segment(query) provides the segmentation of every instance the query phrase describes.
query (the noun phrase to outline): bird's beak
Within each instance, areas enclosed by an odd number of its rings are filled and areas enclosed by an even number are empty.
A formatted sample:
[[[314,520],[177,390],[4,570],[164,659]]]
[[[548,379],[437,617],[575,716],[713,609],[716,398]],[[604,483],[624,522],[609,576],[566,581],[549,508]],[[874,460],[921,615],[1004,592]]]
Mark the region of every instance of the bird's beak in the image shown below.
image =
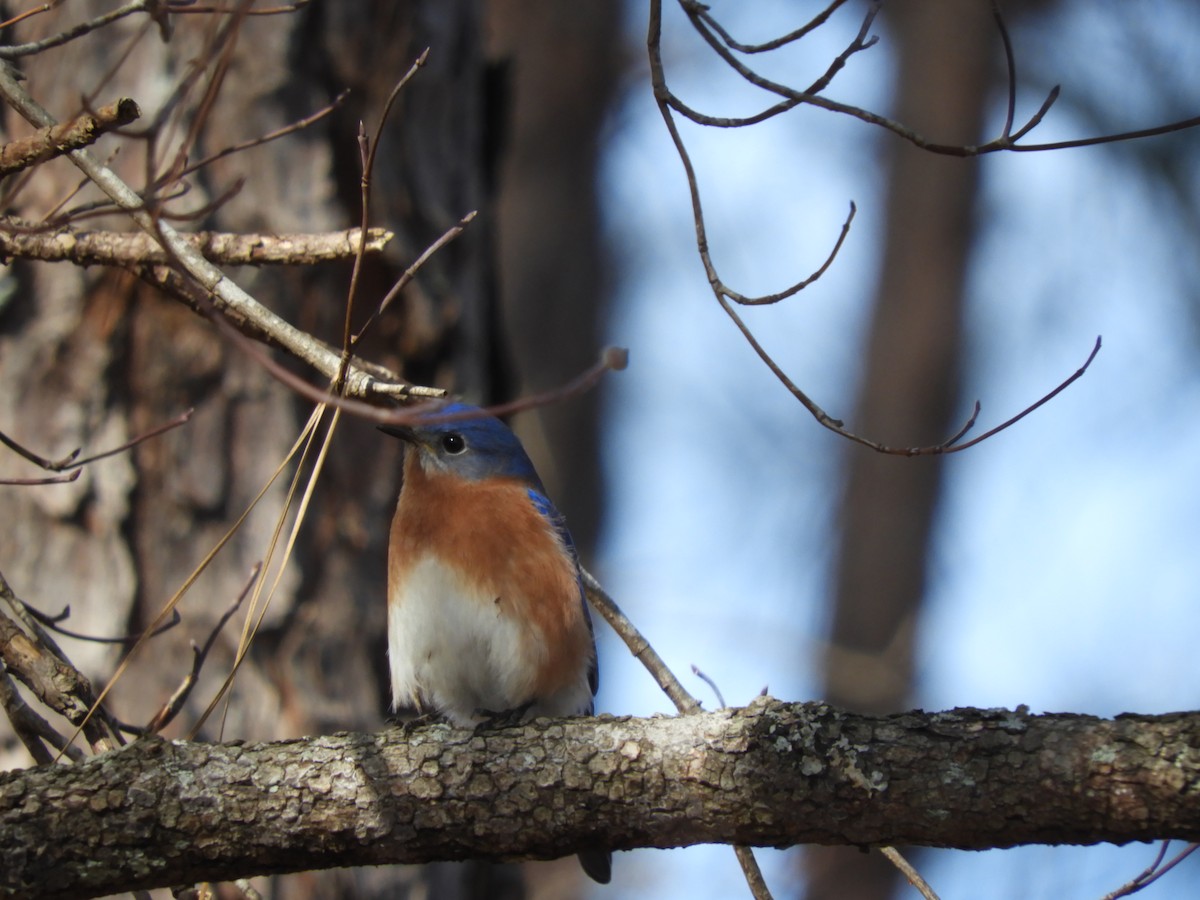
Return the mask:
[[[418,443],[418,438],[414,430],[408,426],[398,425],[382,424],[377,426],[378,430],[384,433],[397,438],[407,443],[413,444]]]

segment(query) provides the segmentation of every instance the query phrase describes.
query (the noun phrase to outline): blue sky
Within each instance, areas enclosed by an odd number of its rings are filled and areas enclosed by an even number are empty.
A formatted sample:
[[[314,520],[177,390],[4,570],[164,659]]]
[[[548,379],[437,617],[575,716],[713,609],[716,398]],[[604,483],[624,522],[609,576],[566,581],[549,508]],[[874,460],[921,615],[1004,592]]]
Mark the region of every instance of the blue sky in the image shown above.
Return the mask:
[[[1102,714],[1195,708],[1200,675],[1200,597],[1200,428],[1193,267],[1181,264],[1195,240],[1164,221],[1170,211],[1121,153],[1094,149],[988,158],[984,165],[980,240],[968,285],[967,397],[983,401],[982,429],[1009,417],[1077,369],[1100,333],[1105,346],[1090,372],[1047,407],[988,443],[951,459],[920,643],[918,702],[923,707],[1002,706]],[[603,185],[609,233],[624,270],[610,338],[631,349],[631,368],[609,383],[607,466],[615,494],[598,566],[602,580],[694,693],[716,706],[707,688],[688,671],[693,662],[717,681],[730,704],[744,704],[764,686],[783,698],[816,698],[842,445],[812,421],[754,356],[711,297],[695,252],[684,176],[640,72],[613,122]],[[822,262],[853,199],[860,209],[850,241],[826,279],[782,305],[750,312],[748,322],[791,376],[834,415],[850,415],[866,309],[874,285],[882,216],[879,134],[858,123],[806,110],[740,133],[685,130],[700,174],[716,262],[729,283],[746,293],[778,290]],[[1035,848],[980,854],[940,852],[921,867],[943,897],[1099,897],[1151,862],[1151,848],[1126,848]],[[1072,4],[1041,33],[1058,52],[1038,64],[1068,85],[1123,67],[1128,77],[1111,80],[1113,107],[1138,128],[1154,78],[1140,77],[1115,3]],[[746,895],[730,850],[699,849],[619,855],[614,884],[621,897],[725,897]],[[685,101],[715,114],[744,113],[762,106],[695,49],[668,3],[668,78]],[[1200,31],[1200,13],[1181,2],[1139,3],[1142,21],[1158,23],[1159,58],[1184,86],[1200,83],[1200,52],[1171,40]],[[669,702],[607,632],[602,709],[639,714],[670,710]],[[836,82],[832,95],[870,107],[886,107],[891,52],[883,32],[880,46],[858,57]],[[794,84],[824,66],[859,26],[854,16],[842,16],[772,66]],[[742,38],[763,38],[795,26],[793,3],[713,4],[714,12]],[[1038,135],[1045,142],[1089,133],[1089,125],[1062,102]],[[796,888],[783,853],[762,854],[776,897]],[[1141,896],[1173,896],[1200,873],[1193,861]],[[644,4],[638,3],[629,26],[636,47],[644,43]]]

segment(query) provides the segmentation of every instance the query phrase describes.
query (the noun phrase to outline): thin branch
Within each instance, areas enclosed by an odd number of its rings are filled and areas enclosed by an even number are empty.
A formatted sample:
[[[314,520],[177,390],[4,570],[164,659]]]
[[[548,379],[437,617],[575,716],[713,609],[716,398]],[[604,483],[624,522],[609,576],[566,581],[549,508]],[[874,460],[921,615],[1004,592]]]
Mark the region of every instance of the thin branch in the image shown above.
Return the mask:
[[[344,90],[328,105],[312,114],[266,134],[223,149],[193,164],[188,165],[177,176],[182,178],[199,170],[222,158],[257,147],[302,130],[323,119],[344,103],[349,94],[349,90]],[[249,14],[257,14],[253,10]]]
[[[736,857],[741,867],[752,896],[757,900],[773,900],[767,884],[751,847],[743,845],[735,845],[733,849]]]
[[[958,452],[974,446],[1008,428],[1048,402],[1084,375],[1100,351],[1102,344],[1102,339],[1099,335],[1091,352],[1081,367],[1051,391],[1016,415],[990,430],[968,442],[954,446],[942,445],[931,448],[916,448],[905,451],[888,451],[901,453],[905,455],[931,455]]]
[[[122,98],[91,113],[86,112],[65,123],[40,128],[32,135],[11,141],[0,147],[0,178],[7,176],[73,150],[91,145],[107,133],[135,121],[142,114],[136,102],[128,98]]]
[[[20,478],[0,478],[0,485],[15,486],[39,486],[74,482],[81,474],[80,469],[69,474],[55,476]]]
[[[902,873],[908,882],[912,886],[927,900],[939,900],[938,896],[914,867],[892,846],[883,846],[878,848],[879,852],[896,868]]]
[[[216,622],[203,646],[199,647],[192,642],[193,664],[191,669],[180,685],[150,722],[142,729],[142,733],[149,734],[158,733],[172,721],[178,713],[197,682],[203,665],[218,636],[235,612],[239,609],[262,570],[262,562],[254,564],[245,585],[234,600]]]
[[[966,421],[955,434],[943,442],[943,446],[950,447],[957,443],[976,423],[982,407],[980,401],[976,400],[971,414]]]
[[[835,76],[846,64],[853,55],[871,48],[878,42],[878,37],[870,34],[870,30],[882,6],[881,0],[877,0],[868,6],[858,33],[848,46],[834,59],[823,75],[807,88],[806,93],[812,95],[818,94],[827,88]]]
[[[701,712],[700,704],[686,689],[628,617],[624,614],[614,600],[588,571],[581,570],[582,581],[590,604],[606,621],[626,645],[632,654],[649,672],[680,713],[685,714]]]
[[[90,635],[62,627],[59,623],[70,616],[70,605],[56,616],[50,616],[21,601],[29,614],[46,627],[60,635],[87,642],[103,644],[127,644],[161,634],[175,627],[183,620],[176,610],[172,619],[160,625],[155,630],[109,637]]]
[[[795,295],[820,279],[830,267],[839,254],[848,235],[857,211],[857,205],[851,201],[848,215],[843,224],[834,246],[822,264],[808,277],[779,292],[753,298],[745,296],[732,290],[720,278],[713,288],[740,305],[749,306],[770,305]]]
[[[0,442],[39,467],[48,471],[60,472],[80,468],[87,464],[121,453],[143,442],[182,425],[189,421],[195,409],[189,409],[178,416],[120,445],[84,458],[78,458],[82,448],[76,449],[60,460],[50,460],[33,453],[0,431]],[[73,481],[77,474],[68,478],[57,479],[57,481]],[[53,483],[46,479],[36,483]]]
[[[702,712],[701,705],[686,689],[650,644],[591,573],[581,567],[581,578],[589,602],[594,610],[600,614],[626,645],[633,656],[644,666],[682,715]],[[755,900],[771,900],[771,896],[751,848],[739,845],[734,847],[735,853]]]
[[[78,747],[68,746],[67,739],[61,734],[42,716],[24,701],[5,667],[0,664],[0,704],[4,709],[14,730],[38,765],[51,764],[55,757],[47,751],[45,744],[64,754],[74,762],[81,762],[86,756]]]
[[[1057,86],[1052,90],[1037,113],[1015,133],[1011,133],[1011,124],[996,138],[978,145],[943,144],[929,139],[901,123],[859,107],[828,99],[817,91],[797,89],[764,77],[735,57],[719,35],[710,27],[711,16],[702,17],[695,10],[695,5],[687,0],[680,0],[692,26],[722,61],[751,85],[782,98],[793,106],[805,104],[855,118],[888,131],[917,147],[936,154],[960,157],[973,157],[1002,151],[1034,152],[1081,147],[1132,140],[1192,128],[1200,125],[1200,115],[1150,128],[1080,139],[1042,144],[1016,144],[1018,140],[1039,124],[1059,95]],[[699,124],[730,128],[731,120],[705,116],[687,108],[667,89],[660,66],[656,69],[652,59],[661,52],[661,0],[651,2],[651,72],[656,98],[671,105]],[[783,111],[786,104],[782,103],[771,108],[771,115]],[[1002,41],[1007,35],[1006,29],[1001,30]]]
[[[47,765],[53,762],[53,755],[46,750],[43,742],[54,730],[44,718],[31,709],[19,694],[5,667],[0,664],[0,702],[15,734],[25,747],[37,765]]]
[[[755,352],[776,377],[822,426],[848,439],[882,453],[911,456],[944,454],[964,450],[1002,431],[1050,400],[1084,373],[1100,348],[1100,339],[1082,368],[1052,391],[1016,416],[977,439],[961,444],[957,443],[975,423],[979,412],[978,405],[966,424],[947,442],[923,447],[893,448],[848,431],[842,421],[832,417],[795,384],[769,354],[743,320],[733,305],[758,305],[772,303],[796,293],[824,274],[842,247],[855,212],[854,204],[832,252],[821,267],[809,278],[780,293],[760,298],[746,298],[729,288],[719,276],[710,254],[706,223],[695,169],[672,114],[681,105],[667,87],[661,51],[661,0],[651,0],[647,41],[651,77],[656,103],[683,167],[692,207],[697,250],[713,293],[721,306]],[[830,102],[766,81],[737,61],[705,25],[694,4],[681,0],[695,26],[719,55],[751,82],[792,99],[826,106]],[[864,45],[876,9],[872,7],[849,50]],[[1053,92],[1030,122],[1040,121],[1058,94]],[[1018,135],[1025,133],[1033,125],[1027,124]]]
[[[222,265],[309,265],[352,258],[362,246],[366,253],[380,253],[394,237],[393,232],[380,228],[369,229],[365,248],[361,242],[361,231],[356,228],[334,232],[279,234],[242,234],[223,232],[199,232],[181,235],[182,239],[194,247],[206,260]],[[56,230],[7,230],[22,226],[0,222],[0,256],[51,262],[70,262],[79,266],[102,265],[129,266],[165,264],[171,260],[156,240],[146,233]]]
[[[50,460],[35,453],[0,431],[0,442],[26,460],[47,471],[63,471],[71,465],[81,452],[81,448],[77,448],[66,456],[58,460]]]
[[[628,351],[623,348],[610,346],[603,349],[597,362],[579,375],[558,387],[527,396],[508,402],[487,407],[487,412],[491,415],[499,417],[507,416],[518,412],[560,402],[583,393],[593,388],[606,373],[625,370],[628,363]]]
[[[168,422],[159,425],[145,432],[118,446],[75,461],[70,465],[73,469],[126,451],[146,441],[185,424],[190,420],[194,413],[194,408],[189,408]]]
[[[1106,895],[1102,900],[1114,900],[1121,897],[1129,896],[1141,890],[1154,882],[1167,873],[1183,861],[1200,847],[1198,843],[1189,844],[1166,864],[1162,865],[1170,841],[1163,841],[1155,860],[1147,869],[1117,890]]]
[[[1001,131],[1002,136],[1010,136],[1015,117],[1017,78],[1015,59],[1009,32],[1000,10],[998,0],[991,0],[993,16],[1003,47],[1006,62],[1007,84],[1007,101],[1005,122]]]
[[[742,53],[753,54],[771,51],[801,39],[825,23],[836,10],[848,0],[835,0],[824,10],[801,27],[780,37],[758,44],[746,44],[736,41],[716,20],[710,13],[708,7],[694,0],[682,0],[681,4],[688,13],[699,17],[721,36],[727,46]]]
[[[133,0],[135,1],[91,20],[79,24],[63,32],[37,41],[19,45],[7,46],[0,46],[0,59],[11,60],[39,53],[51,48],[60,46],[106,26],[130,15],[147,12],[157,5],[157,0]]]
[[[351,347],[358,343],[367,329],[388,307],[413,278],[421,268],[436,252],[459,236],[476,217],[478,211],[471,211],[422,252],[418,258],[407,268],[351,340]]]
[[[210,320],[233,343],[284,384],[294,388],[304,396],[330,398],[275,360],[266,352],[265,347],[281,347],[273,334],[259,329],[257,323],[241,318],[231,310],[218,310],[212,300],[180,272],[165,266],[135,268],[135,273],[146,282],[180,300],[198,314]],[[401,401],[413,399],[438,399],[445,395],[445,390],[408,383],[383,366],[355,356],[353,365],[373,381],[369,382],[370,396],[386,398],[390,401]],[[356,415],[380,414],[380,407],[342,396],[338,402]],[[309,335],[304,336],[333,356],[337,352],[329,345]]]
[[[208,124],[231,64],[237,37],[245,20],[246,11],[253,5],[253,0],[239,0],[234,11],[210,34],[202,50],[190,60],[191,77],[184,78],[181,84],[187,84],[187,91],[207,74],[201,95],[186,122],[177,122],[184,132],[174,149],[174,157],[166,166],[166,171],[156,179],[148,179],[148,183],[170,186],[180,180],[182,171],[186,166],[188,156]],[[162,208],[151,192],[147,192],[147,205],[153,204],[156,211]],[[152,166],[152,155],[147,153],[147,166]]]
[[[298,11],[309,5],[313,0],[295,0],[290,4],[272,7],[252,8],[245,11],[245,15],[260,16],[266,16],[288,14]],[[214,5],[203,6],[197,5],[195,6],[180,6],[171,8],[172,14],[180,15],[187,14],[231,14],[236,11],[228,6]]]
[[[28,18],[41,14],[50,10],[57,3],[43,3],[41,6],[32,8],[14,16],[0,23],[0,29],[6,29]]]
[[[720,708],[724,708],[727,706],[722,693],[714,680],[693,663],[690,668],[694,675],[700,678],[712,690],[716,697]]]

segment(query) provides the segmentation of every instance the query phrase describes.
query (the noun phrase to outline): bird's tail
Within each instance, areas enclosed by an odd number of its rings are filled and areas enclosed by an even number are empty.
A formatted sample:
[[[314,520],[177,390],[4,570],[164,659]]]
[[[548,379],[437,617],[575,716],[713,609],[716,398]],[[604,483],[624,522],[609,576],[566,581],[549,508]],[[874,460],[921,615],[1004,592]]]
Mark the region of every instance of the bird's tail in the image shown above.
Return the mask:
[[[612,856],[610,851],[590,850],[578,853],[579,861],[585,873],[596,882],[602,884],[608,884],[611,878],[611,864]]]

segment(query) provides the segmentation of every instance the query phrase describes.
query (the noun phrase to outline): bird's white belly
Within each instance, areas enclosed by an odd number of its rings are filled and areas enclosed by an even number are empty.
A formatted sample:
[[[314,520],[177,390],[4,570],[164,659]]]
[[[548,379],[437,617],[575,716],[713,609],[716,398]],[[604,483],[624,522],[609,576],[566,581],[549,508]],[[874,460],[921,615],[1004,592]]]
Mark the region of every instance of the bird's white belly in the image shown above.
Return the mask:
[[[469,725],[480,721],[480,710],[494,713],[510,710],[532,699],[533,682],[541,636],[526,632],[502,611],[498,599],[463,581],[442,562],[432,556],[410,568],[394,589],[396,595],[388,598],[388,647],[394,704],[410,703],[441,712],[458,725]]]

